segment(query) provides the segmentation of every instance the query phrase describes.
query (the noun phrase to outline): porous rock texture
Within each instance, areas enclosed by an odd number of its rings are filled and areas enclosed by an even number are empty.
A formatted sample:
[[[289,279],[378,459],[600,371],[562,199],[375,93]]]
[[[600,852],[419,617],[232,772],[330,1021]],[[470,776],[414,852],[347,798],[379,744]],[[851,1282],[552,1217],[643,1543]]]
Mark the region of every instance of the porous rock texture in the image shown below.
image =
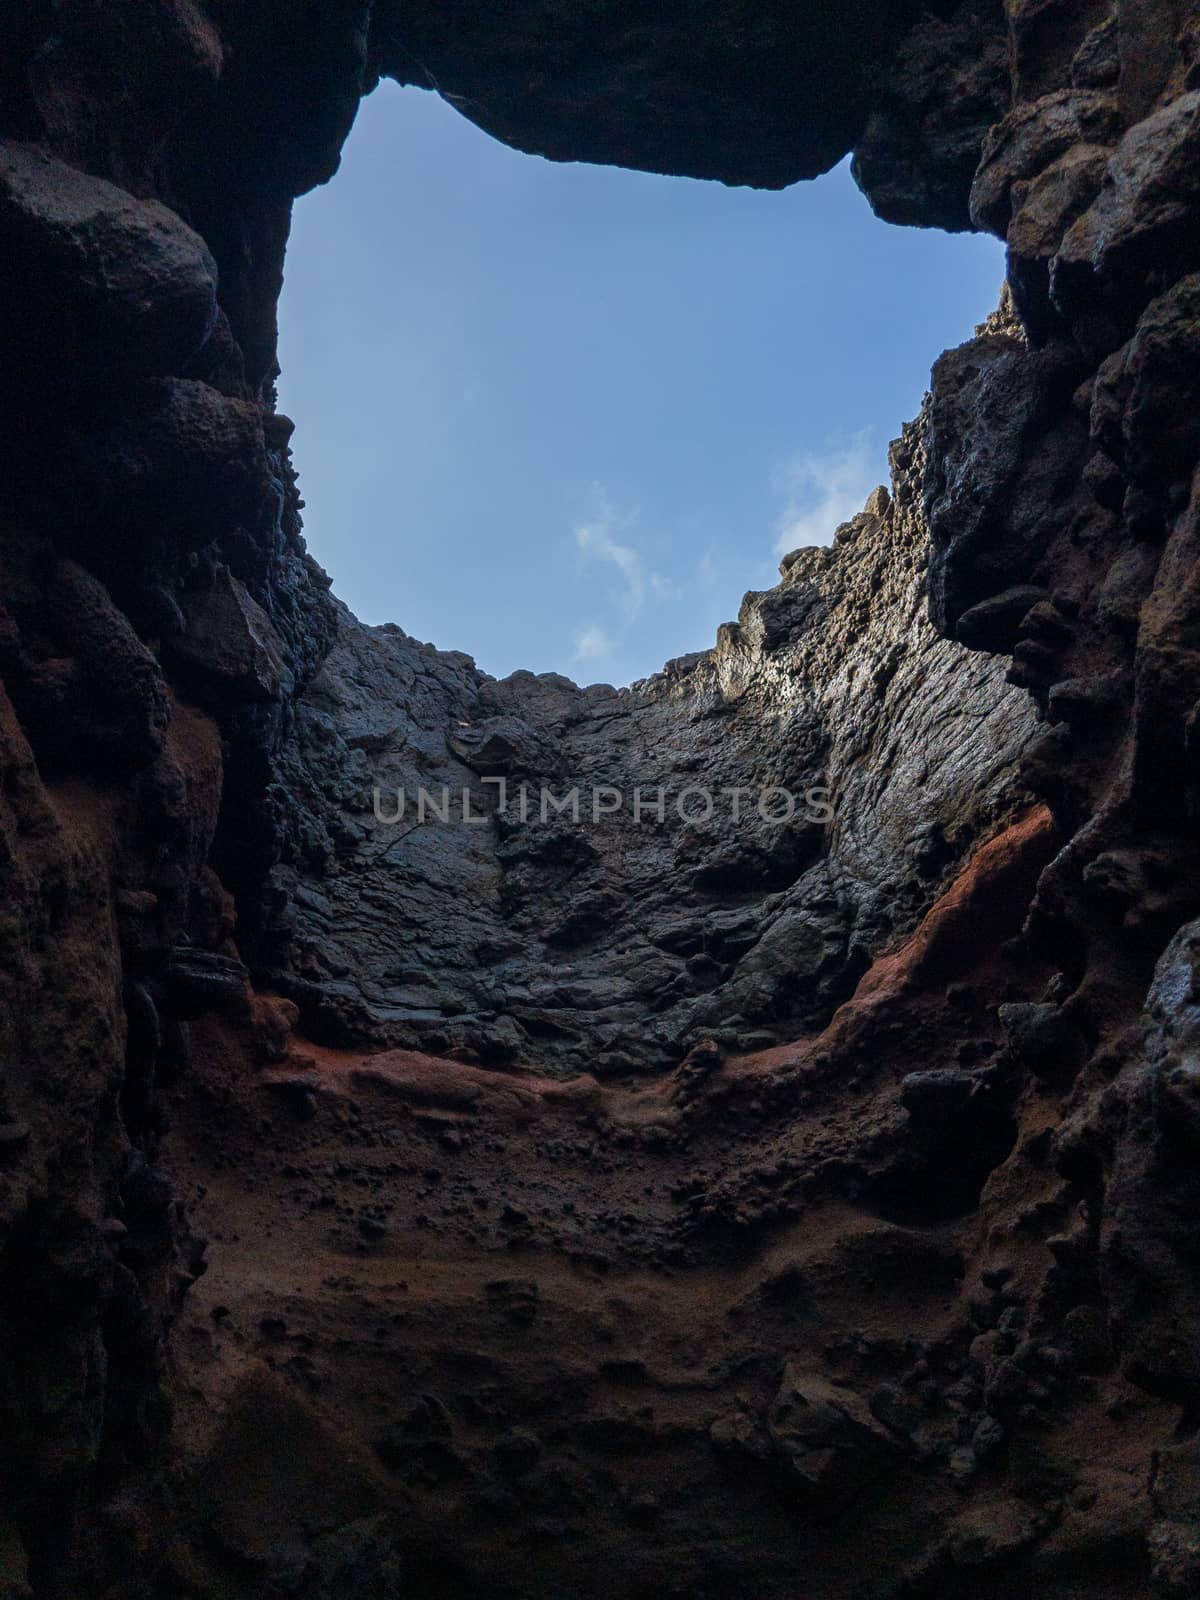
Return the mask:
[[[0,1595],[5,1598],[641,1597],[1192,1596],[1200,1586],[1200,1248],[1196,1245],[1200,474],[1200,12],[1186,0],[618,4],[615,0],[323,0],[35,0],[7,19],[0,86],[0,1272]],[[524,674],[496,683],[465,657],[353,621],[303,548],[289,421],[274,410],[275,313],[292,199],[333,175],[359,99],[384,74],[435,90],[490,132],[528,150],[776,187],[854,154],[859,185],[889,221],[991,231],[1008,241],[1010,290],[999,313],[935,366],[927,405],[893,447],[893,481],[824,549],[799,552],[708,649],[625,691]],[[683,818],[674,802],[695,785],[822,791],[816,812],[786,821]],[[622,789],[626,808],[602,821],[496,815],[498,778],[555,794]],[[469,787],[483,822],[381,823],[370,795]],[[630,815],[629,791],[663,786],[664,820]]]

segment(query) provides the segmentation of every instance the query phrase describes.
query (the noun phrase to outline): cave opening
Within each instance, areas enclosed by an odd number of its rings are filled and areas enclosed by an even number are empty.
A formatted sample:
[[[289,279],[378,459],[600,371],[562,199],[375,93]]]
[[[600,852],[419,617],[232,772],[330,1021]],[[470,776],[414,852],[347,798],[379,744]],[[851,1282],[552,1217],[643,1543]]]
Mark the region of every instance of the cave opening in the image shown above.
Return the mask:
[[[617,1080],[673,1070],[704,1040],[730,1051],[768,1050],[827,1024],[884,943],[902,936],[1018,791],[1011,751],[1024,732],[1025,704],[993,661],[938,638],[926,618],[922,408],[930,357],[992,312],[1003,276],[998,242],[975,235],[890,227],[873,217],[846,164],[784,192],[531,157],[494,140],[436,96],[391,85],[365,100],[336,179],[298,204],[281,302],[280,404],[291,418],[309,542],[349,607],[318,677],[299,696],[285,763],[303,778],[302,821],[274,882],[291,915],[266,929],[264,964],[313,1039],[332,1049],[359,1040],[558,1076],[593,1072]],[[404,827],[391,797],[464,796],[439,826]],[[736,791],[794,802],[783,827],[754,804],[745,818],[722,797]],[[506,781],[534,792],[533,824],[491,788]],[[582,815],[547,814],[546,790],[582,794]],[[954,754],[969,746],[981,780],[966,799]],[[677,803],[700,783],[713,811],[698,824]],[[658,828],[642,825],[637,796],[664,796]],[[296,891],[310,866],[324,881],[319,903]],[[622,797],[615,814],[593,814],[597,788]],[[835,797],[821,815],[797,796]]]
[[[335,180],[298,201],[280,309],[280,406],[294,418],[308,541],[348,605],[366,623],[395,622],[444,649],[466,650],[497,677],[521,668],[623,684],[658,671],[666,659],[709,646],[745,591],[775,585],[779,557],[802,545],[825,544],[888,476],[887,444],[920,406],[931,360],[992,311],[1003,276],[1003,249],[989,236],[893,227],[874,218],[844,162],[824,177],[780,192],[525,155],[491,138],[435,94],[386,81],[363,102]]]
[[[0,488],[0,1591],[11,1600],[817,1600],[1038,1593],[1049,1600],[1200,1594],[1196,842],[1200,23],[1178,0],[705,0],[653,8],[611,0],[35,3],[0,68],[0,388],[13,418]],[[638,554],[654,656],[707,641],[697,605],[673,640],[646,574],[672,570],[648,540],[666,529],[694,559],[710,536],[731,563],[712,575],[735,596],[784,534],[775,459],[810,465],[838,428],[873,426],[878,405],[890,487],[745,601],[711,648],[623,691],[510,666],[574,666],[580,633],[606,616],[572,610],[553,550],[588,592],[624,596]],[[341,179],[300,206],[285,314],[284,407],[297,412],[314,544],[366,618],[475,646],[488,672],[461,653],[362,625],[305,553],[298,522],[293,426],[275,410],[276,305],[292,202],[333,175],[360,96],[384,73],[446,97],[503,139],[558,156],[691,173],[693,182],[541,165],[443,121],[513,172],[551,177],[573,195],[537,227],[479,181],[449,182],[438,141],[402,136],[374,153],[386,204],[361,206],[354,152],[399,104],[451,119],[434,98],[370,100]],[[554,789],[664,787],[664,812],[643,828],[629,809],[380,834],[370,786],[481,791],[507,775]],[[839,169],[810,191],[721,191],[697,175],[772,185],[813,177],[849,151],[878,212],[1005,237],[1013,291],[974,339],[945,354],[915,419],[931,350],[988,308],[943,252],[997,247],[876,227]],[[711,828],[677,803],[697,787],[805,796],[818,781],[832,805],[786,830],[722,806]],[[475,544],[435,517],[439,464],[474,492]],[[295,297],[339,251],[324,311],[346,379],[319,357],[322,321]],[[407,255],[356,230],[349,213],[397,215]],[[462,387],[490,336],[473,422],[431,380]],[[619,224],[588,185],[638,196],[646,226]],[[613,373],[607,385],[565,335],[580,320]],[[437,197],[478,234],[439,246]],[[667,226],[672,206],[697,208],[691,233]]]

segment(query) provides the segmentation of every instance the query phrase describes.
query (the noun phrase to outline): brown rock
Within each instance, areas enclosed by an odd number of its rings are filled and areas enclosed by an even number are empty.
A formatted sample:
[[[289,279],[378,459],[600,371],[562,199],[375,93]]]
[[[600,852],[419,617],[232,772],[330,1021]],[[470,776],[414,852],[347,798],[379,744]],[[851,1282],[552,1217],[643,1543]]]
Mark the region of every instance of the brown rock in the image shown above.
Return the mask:
[[[223,568],[211,588],[185,599],[186,633],[172,644],[173,653],[199,690],[247,699],[272,699],[278,696],[288,674],[282,648],[269,618],[240,581]]]

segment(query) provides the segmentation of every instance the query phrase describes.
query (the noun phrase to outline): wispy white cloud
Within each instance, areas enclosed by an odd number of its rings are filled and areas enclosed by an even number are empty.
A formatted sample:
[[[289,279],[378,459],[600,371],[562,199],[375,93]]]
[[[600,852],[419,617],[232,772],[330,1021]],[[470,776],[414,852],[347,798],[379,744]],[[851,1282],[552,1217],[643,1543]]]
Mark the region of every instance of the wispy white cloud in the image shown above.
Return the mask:
[[[616,570],[621,581],[623,602],[631,616],[641,610],[650,592],[658,593],[662,579],[656,574],[647,572],[641,554],[631,543],[623,541],[616,536],[626,534],[636,521],[636,513],[621,513],[614,508],[602,491],[597,490],[598,510],[588,521],[577,524],[574,530],[574,538],[578,548],[587,556],[612,565]]]
[[[715,593],[720,589],[722,568],[714,548],[696,550],[694,541],[668,537],[663,530],[645,531],[637,509],[623,510],[613,503],[599,483],[593,487],[593,512],[573,525],[569,538],[580,559],[580,575],[589,583],[586,609],[573,630],[573,661],[579,664],[604,662],[604,671],[626,671],[634,643],[661,627],[675,633],[680,616],[693,612],[698,619],[706,617]],[[703,644],[709,631],[706,621],[698,620],[695,645]],[[660,570],[654,562],[661,561],[669,570]]]
[[[717,588],[718,582],[716,563],[712,549],[707,549],[699,558],[695,565],[693,581],[696,592],[709,595]]]
[[[779,485],[787,500],[777,526],[776,552],[781,556],[803,546],[829,544],[838,525],[847,521],[862,508],[865,500],[877,483],[875,459],[867,431],[854,436],[847,444],[830,448],[823,453],[803,452],[793,457],[779,475]]]
[[[614,641],[600,624],[594,622],[584,627],[576,634],[574,656],[575,660],[581,662],[595,661],[610,656],[614,647]]]

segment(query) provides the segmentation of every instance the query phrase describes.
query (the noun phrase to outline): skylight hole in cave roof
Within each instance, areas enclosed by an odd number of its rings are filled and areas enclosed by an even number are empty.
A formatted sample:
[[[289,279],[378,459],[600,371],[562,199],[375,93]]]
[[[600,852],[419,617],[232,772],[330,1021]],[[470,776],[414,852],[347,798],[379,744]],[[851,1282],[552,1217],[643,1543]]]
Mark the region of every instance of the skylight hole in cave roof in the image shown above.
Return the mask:
[[[918,410],[933,358],[967,337],[997,301],[1004,271],[1002,246],[991,238],[898,228],[875,220],[844,162],[826,177],[779,192],[524,156],[490,138],[435,95],[385,82],[362,106],[335,180],[297,202],[281,305],[280,404],[298,423],[294,442],[310,549],[333,574],[336,591],[365,622],[392,622],[444,649],[464,649],[497,676],[522,667],[621,684],[656,671],[667,658],[708,647],[747,589],[772,586],[784,549],[824,541],[887,475],[887,444]]]

